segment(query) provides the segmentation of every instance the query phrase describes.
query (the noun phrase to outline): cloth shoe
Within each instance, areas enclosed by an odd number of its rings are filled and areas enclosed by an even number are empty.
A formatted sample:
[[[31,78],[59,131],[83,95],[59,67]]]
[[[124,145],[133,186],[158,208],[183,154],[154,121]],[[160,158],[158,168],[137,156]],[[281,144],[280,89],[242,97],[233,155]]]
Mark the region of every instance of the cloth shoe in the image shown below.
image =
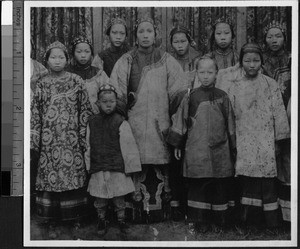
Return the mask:
[[[128,230],[129,228],[128,224],[124,221],[119,221],[119,226],[120,230],[122,233],[126,233],[127,232],[127,228]]]
[[[171,207],[171,214],[172,220],[176,222],[180,221],[184,219],[184,215],[180,210],[178,207]]]
[[[107,232],[107,221],[103,219],[98,219],[97,230],[97,234],[101,236],[105,235]]]

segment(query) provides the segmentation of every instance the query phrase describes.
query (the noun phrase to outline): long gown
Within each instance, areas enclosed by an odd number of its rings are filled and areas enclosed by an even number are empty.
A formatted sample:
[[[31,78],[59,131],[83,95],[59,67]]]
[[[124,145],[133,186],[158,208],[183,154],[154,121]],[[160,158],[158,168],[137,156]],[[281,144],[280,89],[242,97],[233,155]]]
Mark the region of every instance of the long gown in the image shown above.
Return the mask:
[[[68,193],[72,190],[72,199],[68,201],[68,196],[64,195],[65,201],[67,211],[62,219],[70,219],[84,215],[87,202],[86,192],[87,178],[83,154],[86,148],[85,140],[87,119],[91,113],[91,108],[88,99],[88,95],[85,89],[83,80],[77,75],[67,72],[62,76],[57,78],[49,75],[41,79],[37,84],[31,107],[31,150],[35,151],[39,156],[37,175],[35,188],[40,194],[37,198],[38,214],[45,217],[53,215],[53,211],[50,206],[45,205],[45,202],[51,193]]]
[[[168,178],[168,165],[170,162],[170,149],[163,136],[163,132],[169,128],[170,124],[170,113],[174,106],[178,106],[178,101],[180,104],[180,97],[184,91],[188,88],[188,80],[179,63],[169,54],[153,47],[146,51],[142,51],[138,48],[131,51],[123,55],[116,63],[110,78],[111,82],[116,88],[121,99],[128,108],[128,121],[131,127],[139,149],[142,166],[142,173],[138,175],[136,181],[138,191],[141,191],[142,205],[143,211],[151,215],[157,220],[162,220],[164,215],[163,210],[164,203],[162,199],[169,200],[168,194],[170,190]]]

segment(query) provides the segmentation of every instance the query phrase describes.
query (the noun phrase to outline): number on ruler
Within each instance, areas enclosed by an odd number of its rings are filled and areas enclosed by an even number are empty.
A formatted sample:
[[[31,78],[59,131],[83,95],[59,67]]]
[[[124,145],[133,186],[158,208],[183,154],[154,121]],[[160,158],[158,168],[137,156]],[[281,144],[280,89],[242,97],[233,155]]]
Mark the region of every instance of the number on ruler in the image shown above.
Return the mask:
[[[23,165],[19,162],[18,161],[15,165],[17,166],[15,167],[21,167]]]
[[[15,106],[17,111],[21,111],[22,109],[22,107],[17,105]]]

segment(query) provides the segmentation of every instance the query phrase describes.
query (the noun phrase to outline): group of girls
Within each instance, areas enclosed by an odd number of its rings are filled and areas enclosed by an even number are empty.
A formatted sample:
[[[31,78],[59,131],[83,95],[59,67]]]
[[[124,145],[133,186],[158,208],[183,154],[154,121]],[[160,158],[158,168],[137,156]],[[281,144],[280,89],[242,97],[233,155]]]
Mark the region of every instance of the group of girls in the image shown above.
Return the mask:
[[[265,224],[269,227],[278,227],[281,219],[290,222],[290,148],[290,132],[287,111],[290,95],[290,55],[285,51],[286,31],[279,23],[273,22],[264,30],[267,51],[264,55],[260,47],[255,43],[244,44],[239,55],[232,48],[233,30],[231,23],[223,18],[217,20],[213,27],[210,53],[203,56],[193,49],[195,43],[186,27],[177,26],[169,33],[174,56],[155,47],[156,27],[153,19],[145,18],[137,20],[135,31],[137,46],[131,50],[126,46],[127,29],[126,22],[120,18],[113,18],[108,25],[106,31],[112,46],[94,56],[92,43],[86,37],[77,37],[72,44],[72,58],[70,61],[66,46],[57,41],[47,47],[44,59],[49,71],[31,85],[33,92],[31,107],[31,167],[37,167],[37,172],[34,178],[36,194],[36,213],[49,221],[49,237],[56,238],[54,227],[57,220],[75,220],[74,225],[79,229],[82,218],[87,215],[89,208],[88,192],[93,197],[98,216],[97,230],[100,236],[107,232],[109,199],[113,205],[121,231],[126,232],[126,220],[141,222],[162,221],[171,213],[172,220],[177,221],[185,218],[188,222],[190,231],[206,232],[212,224],[222,227],[230,223],[237,212],[240,216],[239,224],[245,224],[262,211]]]

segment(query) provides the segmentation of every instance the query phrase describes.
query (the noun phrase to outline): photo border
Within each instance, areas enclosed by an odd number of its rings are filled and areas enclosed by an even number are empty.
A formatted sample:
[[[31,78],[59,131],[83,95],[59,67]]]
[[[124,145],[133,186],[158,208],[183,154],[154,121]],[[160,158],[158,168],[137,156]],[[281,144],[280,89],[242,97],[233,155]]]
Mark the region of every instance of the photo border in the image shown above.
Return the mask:
[[[298,171],[297,167],[298,137],[298,1],[294,0],[292,1],[171,1],[100,1],[24,1],[24,135],[24,216],[23,218],[24,226],[23,230],[24,246],[57,247],[112,247],[195,247],[258,247],[266,247],[297,246],[297,237],[298,187]],[[292,88],[291,93],[291,149],[292,153],[291,162],[291,224],[291,240],[287,241],[280,240],[264,241],[170,241],[118,241],[88,240],[30,240],[30,193],[29,189],[30,181],[29,171],[30,167],[30,7],[115,7],[123,7],[224,7],[257,7],[292,6],[292,52],[292,80],[291,84]]]

